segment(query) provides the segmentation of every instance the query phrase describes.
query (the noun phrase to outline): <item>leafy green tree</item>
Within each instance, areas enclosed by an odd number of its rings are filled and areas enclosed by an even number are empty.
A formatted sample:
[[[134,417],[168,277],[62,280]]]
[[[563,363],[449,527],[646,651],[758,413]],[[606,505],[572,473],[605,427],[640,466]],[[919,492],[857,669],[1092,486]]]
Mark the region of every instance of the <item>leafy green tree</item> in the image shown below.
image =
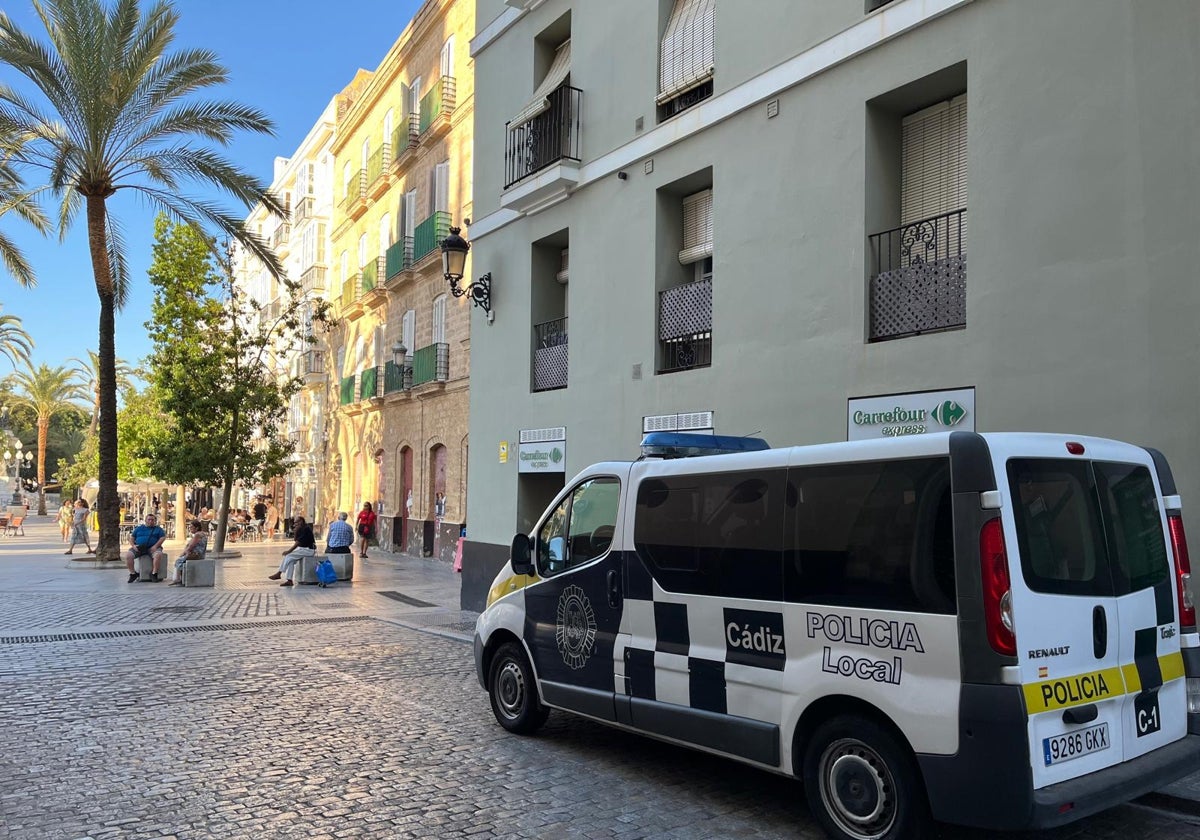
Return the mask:
[[[42,364],[35,367],[27,363],[26,370],[19,370],[10,375],[9,382],[14,392],[12,399],[13,406],[26,406],[35,413],[37,425],[37,451],[36,458],[39,489],[38,515],[46,516],[45,493],[45,477],[46,447],[51,419],[54,415],[63,412],[82,412],[78,401],[86,398],[83,389],[76,379],[73,371],[65,367],[52,367]]]
[[[302,386],[299,377],[280,379],[275,372],[275,361],[312,343],[311,324],[327,322],[327,303],[303,301],[296,282],[284,281],[291,297],[277,318],[264,317],[265,302],[248,298],[234,285],[229,263],[218,264],[211,258],[213,244],[190,228],[159,217],[149,277],[155,291],[151,321],[146,324],[155,347],[148,360],[151,379],[172,422],[155,460],[155,477],[173,483],[195,483],[222,487],[221,508],[214,548],[223,551],[233,484],[237,481],[256,484],[283,473],[295,446],[279,434],[290,399]]]
[[[58,469],[57,473],[64,495],[72,495],[84,488],[86,483],[96,477],[99,464],[99,448],[98,435],[85,435],[83,441],[74,455],[62,458],[58,462]]]
[[[82,209],[85,215],[94,280],[99,299],[99,492],[97,502],[100,531],[96,555],[103,560],[119,557],[119,510],[116,490],[118,453],[115,312],[124,305],[130,290],[123,236],[107,202],[120,192],[138,195],[143,201],[200,231],[209,225],[240,243],[278,277],[283,272],[266,242],[243,229],[241,221],[210,200],[190,195],[188,187],[215,188],[249,207],[258,201],[282,218],[287,211],[259,180],[233,164],[215,148],[228,145],[239,130],[271,134],[271,123],[262,112],[238,103],[199,98],[202,93],[227,81],[227,72],[213,51],[198,49],[170,51],[179,18],[170,0],[155,0],[144,7],[139,0],[31,0],[45,32],[45,42],[24,31],[6,14],[0,11],[0,62],[30,82],[36,94],[28,97],[0,81],[0,137],[25,143],[12,157],[26,170],[37,172],[58,202],[58,227],[63,236]]]
[[[170,430],[173,420],[165,413],[156,388],[151,386],[142,391],[126,391],[125,404],[118,413],[118,438],[119,442],[118,475],[119,479],[132,482],[158,477],[156,459],[158,453],[170,447]]]
[[[95,434],[100,414],[100,358],[98,353],[89,349],[87,353],[87,359],[73,357],[67,361],[75,362],[75,371],[93,397],[93,408],[89,428],[89,433]],[[114,360],[114,374],[118,392],[126,392],[131,388],[135,370],[119,357]]]

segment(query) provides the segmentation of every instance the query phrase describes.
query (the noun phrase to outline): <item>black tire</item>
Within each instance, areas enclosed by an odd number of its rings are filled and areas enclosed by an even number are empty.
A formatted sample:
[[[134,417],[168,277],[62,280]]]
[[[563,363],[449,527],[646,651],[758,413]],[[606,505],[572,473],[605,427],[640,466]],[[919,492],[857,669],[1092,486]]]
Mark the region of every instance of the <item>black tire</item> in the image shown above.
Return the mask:
[[[541,727],[548,717],[549,711],[540,701],[532,670],[523,648],[517,642],[506,642],[496,652],[491,663],[489,677],[489,694],[494,715],[499,723],[508,731],[518,734],[531,734]]]
[[[805,791],[812,813],[830,837],[842,840],[918,840],[929,836],[931,825],[927,800],[918,767],[908,748],[884,727],[868,718],[848,715],[830,719],[819,726],[813,734],[804,753],[803,776]]]

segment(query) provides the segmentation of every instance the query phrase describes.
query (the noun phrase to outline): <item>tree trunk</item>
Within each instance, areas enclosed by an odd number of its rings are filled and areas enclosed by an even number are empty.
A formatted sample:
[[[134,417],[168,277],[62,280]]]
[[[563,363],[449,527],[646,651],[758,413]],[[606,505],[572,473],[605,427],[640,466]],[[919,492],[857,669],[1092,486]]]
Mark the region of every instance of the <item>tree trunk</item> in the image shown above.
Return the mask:
[[[118,453],[115,363],[115,290],[108,253],[105,197],[92,195],[86,198],[88,238],[95,282],[100,302],[98,359],[99,363],[99,459],[97,509],[99,529],[96,552],[98,561],[118,560],[120,556],[119,536],[120,520],[117,486],[117,457]]]
[[[44,418],[39,416],[37,424],[38,435],[37,442],[37,477],[39,494],[37,516],[47,516],[45,497],[45,461],[46,449],[50,420],[49,415]]]
[[[240,431],[240,412],[235,408],[232,413],[229,441],[227,452],[228,461],[223,475],[222,501],[216,537],[215,551],[219,552],[224,550],[228,521],[232,487],[234,479],[235,466],[234,462],[237,442]]]

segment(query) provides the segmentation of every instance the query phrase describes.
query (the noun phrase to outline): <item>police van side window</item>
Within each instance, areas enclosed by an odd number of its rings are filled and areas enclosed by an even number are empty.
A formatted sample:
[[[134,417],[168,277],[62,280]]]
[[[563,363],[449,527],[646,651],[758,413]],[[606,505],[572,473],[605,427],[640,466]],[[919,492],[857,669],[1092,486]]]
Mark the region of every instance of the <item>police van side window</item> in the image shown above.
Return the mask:
[[[670,592],[777,601],[782,596],[781,559],[786,471],[779,469],[649,478],[639,485],[635,515],[634,540],[635,550],[659,585]]]
[[[788,472],[789,523],[785,548],[785,598],[788,602],[918,612],[953,614],[956,610],[952,509],[948,459],[932,458],[895,461],[797,467]]]
[[[615,533],[616,516],[620,493],[620,483],[614,478],[603,477],[589,480],[576,487],[554,510],[537,533],[537,559],[539,575],[548,576],[580,565],[598,557],[607,551]]]

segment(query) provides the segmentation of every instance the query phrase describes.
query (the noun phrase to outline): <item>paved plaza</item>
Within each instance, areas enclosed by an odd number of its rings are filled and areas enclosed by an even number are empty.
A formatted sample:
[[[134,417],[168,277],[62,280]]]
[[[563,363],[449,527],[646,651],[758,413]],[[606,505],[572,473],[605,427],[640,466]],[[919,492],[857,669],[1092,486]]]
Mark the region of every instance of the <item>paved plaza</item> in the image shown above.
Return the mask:
[[[285,543],[240,545],[243,557],[221,561],[213,589],[183,589],[160,583],[127,583],[123,568],[99,569],[63,556],[58,533],[47,520],[30,520],[25,536],[0,538],[0,564],[6,583],[0,599],[0,837],[26,840],[94,838],[705,837],[819,837],[797,782],[555,713],[536,738],[511,736],[499,729],[474,675],[469,641],[474,615],[458,611],[458,578],[450,568],[431,560],[379,553],[358,562],[355,581],[331,586],[282,588],[267,579]],[[1020,836],[943,827],[943,838],[1198,838],[1200,820],[1176,819],[1137,805],[1122,807],[1058,831]]]

